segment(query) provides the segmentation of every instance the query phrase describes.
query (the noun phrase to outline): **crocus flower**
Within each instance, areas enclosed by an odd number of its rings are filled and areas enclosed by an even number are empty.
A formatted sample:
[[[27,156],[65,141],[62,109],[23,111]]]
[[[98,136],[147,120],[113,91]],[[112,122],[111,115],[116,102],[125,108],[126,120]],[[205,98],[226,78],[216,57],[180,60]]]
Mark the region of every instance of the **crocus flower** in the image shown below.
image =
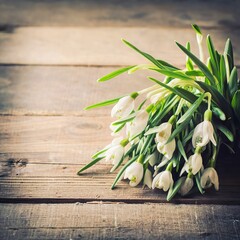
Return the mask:
[[[180,188],[179,193],[183,196],[187,195],[192,188],[194,184],[193,179],[190,177],[182,177],[185,178],[185,179],[183,183]]]
[[[122,98],[121,98],[116,105],[112,108],[111,115],[112,117],[123,118],[121,117],[126,117],[133,111],[134,107],[134,98],[130,96],[126,96]]]
[[[213,167],[209,167],[204,170],[200,181],[202,188],[208,188],[212,186],[212,183],[217,191],[218,189],[219,191],[219,182],[218,175],[216,171]]]
[[[204,121],[198,124],[194,130],[194,131],[192,139],[192,144],[195,149],[197,146],[201,147],[206,146],[209,142],[210,140],[216,147],[216,142],[213,135],[214,134],[214,130],[213,126],[211,122],[207,120],[204,120]]]
[[[186,171],[187,173],[191,169],[192,174],[195,175],[197,173],[198,173],[202,166],[202,157],[200,153],[195,153],[189,157],[188,160],[183,167],[181,171],[180,176]]]
[[[148,115],[147,111],[143,110],[136,112],[136,116],[130,123],[129,121],[126,125],[126,128],[127,136],[130,138],[139,134],[144,130],[147,124],[148,120]]]
[[[143,182],[143,186],[146,186],[144,185],[149,186],[147,187],[151,189],[152,187],[152,175],[151,171],[147,168],[145,172]]]
[[[141,181],[143,177],[144,171],[143,164],[138,162],[134,162],[129,166],[128,166],[126,170],[124,175],[124,179],[128,179],[130,180],[129,185],[132,187],[134,187],[138,185]]]
[[[174,182],[173,183],[172,173],[170,171],[166,170],[162,172],[161,172],[155,176],[155,178],[153,180],[152,184],[152,188],[153,190],[156,186],[156,188],[163,189],[163,191],[168,191],[168,189],[172,187]]]
[[[168,159],[170,160],[172,157],[176,147],[176,143],[174,138],[172,141],[166,144],[162,144],[160,141],[157,145],[157,147],[158,151],[162,154]]]

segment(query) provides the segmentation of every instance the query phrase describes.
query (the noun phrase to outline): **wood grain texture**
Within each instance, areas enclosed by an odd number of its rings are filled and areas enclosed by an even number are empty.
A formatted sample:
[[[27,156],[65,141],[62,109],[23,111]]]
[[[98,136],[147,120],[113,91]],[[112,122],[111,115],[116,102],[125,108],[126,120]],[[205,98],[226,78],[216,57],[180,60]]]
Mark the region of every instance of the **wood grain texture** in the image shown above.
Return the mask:
[[[226,240],[230,239],[235,240],[239,239],[240,229],[240,210],[238,206],[207,205],[187,205],[143,204],[141,205],[135,204],[40,204],[0,204],[0,238],[7,240],[15,238],[15,240],[22,239],[59,239],[141,239],[208,239],[212,240],[219,239]]]
[[[95,26],[129,26],[134,27],[139,26],[156,27],[154,26],[175,27],[189,27],[191,23],[196,23],[202,26],[207,27],[234,28],[239,26],[239,13],[240,6],[239,1],[217,1],[219,0],[210,1],[184,0],[186,1],[170,0],[153,0],[155,1],[139,0],[124,1],[116,0],[112,1],[106,0],[99,1],[93,0],[69,1],[65,0],[55,1],[34,1],[24,0],[20,1],[16,0],[2,0],[0,3],[0,23],[5,30],[11,31],[11,25],[24,26],[86,26],[90,27]]]
[[[124,95],[143,88],[153,85],[146,77],[150,75],[154,76],[159,79],[163,79],[161,75],[154,72],[144,71],[138,71],[131,75],[123,74],[113,80],[106,83],[97,83],[96,80],[102,76],[117,69],[118,68],[106,67],[58,67],[24,66],[0,66],[0,114],[5,115],[67,115],[80,116],[84,114],[98,116],[110,114],[110,108],[107,107],[86,112],[82,109],[91,104]]]
[[[142,50],[147,52],[158,58],[168,61],[175,65],[182,66],[185,61],[185,56],[178,48],[174,42],[176,40],[185,45],[187,41],[191,41],[193,51],[196,52],[197,46],[194,32],[191,28],[185,29],[153,28],[123,28],[101,27],[97,28],[73,27],[64,28],[58,27],[22,27],[14,29],[11,33],[5,32],[0,32],[0,47],[1,51],[0,60],[0,64],[27,64],[40,65],[96,65],[129,65],[148,62],[134,51],[125,46],[120,40],[123,37],[134,44]],[[240,29],[227,30],[210,30],[204,31],[204,34],[210,33],[215,43],[215,48],[222,52],[226,40],[229,36],[234,44],[235,62],[238,66],[240,62],[240,50],[237,46],[240,34]]]

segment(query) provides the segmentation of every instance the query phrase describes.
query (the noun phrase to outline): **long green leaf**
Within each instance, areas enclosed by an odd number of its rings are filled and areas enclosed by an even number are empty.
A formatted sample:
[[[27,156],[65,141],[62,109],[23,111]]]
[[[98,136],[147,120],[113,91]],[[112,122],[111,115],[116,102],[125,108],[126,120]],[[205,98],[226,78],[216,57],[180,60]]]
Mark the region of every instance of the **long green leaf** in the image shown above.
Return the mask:
[[[182,143],[179,139],[177,142],[178,149],[181,154],[185,160],[186,162],[188,160]]]
[[[214,77],[205,64],[200,61],[196,56],[189,51],[183,46],[177,42],[176,43],[180,49],[192,59],[192,60],[199,68],[209,80],[212,86],[216,86]]]
[[[101,157],[94,159],[89,163],[79,170],[77,174],[79,175],[84,171],[92,166],[104,158],[105,157]]]
[[[229,141],[233,142],[234,140],[234,136],[230,130],[225,126],[222,124],[216,124],[216,127],[227,137]]]
[[[170,201],[178,192],[185,179],[183,178],[179,178],[174,185],[173,188],[168,191],[167,200],[168,201]]]
[[[231,72],[228,84],[228,86],[231,97],[233,97],[234,93],[238,90],[238,76],[237,69],[238,68],[234,67]]]
[[[240,90],[236,91],[233,97],[231,104],[234,110],[235,114],[238,119],[238,120],[240,124]]]
[[[135,157],[128,161],[118,173],[115,179],[113,185],[112,183],[111,189],[114,189],[115,187],[115,186],[124,172],[127,167],[135,161],[138,157],[139,156],[135,156]]]
[[[205,96],[204,92],[191,106],[185,113],[177,122],[177,124],[179,124],[183,122],[195,112],[203,100]]]
[[[230,67],[230,71],[231,71],[234,65],[234,61],[233,50],[232,44],[230,39],[227,39],[225,46],[224,53],[225,54],[230,58],[230,65],[229,63]]]
[[[123,39],[122,40],[125,44],[139,53],[150,61],[155,65],[160,68],[167,68],[164,66],[156,59],[149,54],[142,51],[127,41]]]
[[[130,66],[119,69],[108,74],[102,77],[97,80],[98,82],[102,82],[107,81],[125,72],[126,72],[132,68],[136,67],[135,66],[134,64],[134,66]]]
[[[119,99],[123,98],[122,97],[122,96],[114,99],[112,99],[108,100],[94,104],[89,106],[85,108],[84,109],[84,110],[88,110],[101,107],[111,105],[119,101]]]
[[[166,76],[173,78],[178,78],[184,80],[194,80],[193,78],[187,75],[182,72],[178,71],[172,71],[164,69],[149,68],[152,70],[154,70]]]
[[[204,194],[204,191],[202,187],[201,188],[200,179],[200,172],[199,170],[198,174],[195,175],[195,178],[198,189],[201,194]]]

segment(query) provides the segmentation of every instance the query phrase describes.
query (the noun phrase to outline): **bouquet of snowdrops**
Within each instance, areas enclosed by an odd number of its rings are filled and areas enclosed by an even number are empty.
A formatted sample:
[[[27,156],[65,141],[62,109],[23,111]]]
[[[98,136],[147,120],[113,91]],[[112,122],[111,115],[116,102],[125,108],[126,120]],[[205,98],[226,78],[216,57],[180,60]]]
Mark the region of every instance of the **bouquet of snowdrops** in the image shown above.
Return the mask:
[[[101,82],[106,81],[126,72],[131,74],[138,70],[147,69],[165,76],[164,81],[160,81],[152,77],[147,78],[154,83],[151,87],[116,98],[92,105],[85,109],[90,109],[115,104],[110,115],[117,120],[112,122],[110,127],[114,134],[119,133],[125,137],[116,137],[110,144],[92,156],[92,161],[81,169],[78,174],[82,172],[103,159],[110,161],[113,165],[111,172],[120,169],[112,186],[112,190],[120,179],[129,179],[130,186],[135,187],[141,183],[151,189],[157,188],[167,192],[167,201],[171,200],[179,192],[183,197],[197,189],[203,194],[205,189],[213,186],[217,191],[219,188],[219,180],[215,166],[219,151],[222,144],[226,145],[232,153],[239,142],[240,110],[240,85],[234,61],[231,40],[227,39],[223,55],[216,50],[209,34],[206,40],[209,56],[205,62],[202,45],[203,37],[200,29],[197,25],[193,25],[196,35],[199,51],[199,59],[191,51],[189,42],[184,46],[176,42],[178,46],[186,55],[186,69],[180,69],[162,60],[157,59],[134,46],[123,39],[124,43],[150,61],[151,63],[121,68],[97,80]],[[141,96],[142,100],[138,106],[136,99]]]

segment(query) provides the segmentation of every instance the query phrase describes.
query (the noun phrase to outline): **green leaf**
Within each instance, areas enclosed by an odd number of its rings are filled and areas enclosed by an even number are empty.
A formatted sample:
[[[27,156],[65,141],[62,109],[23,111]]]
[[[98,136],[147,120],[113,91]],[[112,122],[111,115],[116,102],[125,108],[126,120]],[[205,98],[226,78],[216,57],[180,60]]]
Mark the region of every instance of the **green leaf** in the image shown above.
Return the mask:
[[[233,50],[232,44],[230,39],[227,39],[225,46],[224,53],[225,54],[230,58],[230,68],[231,66],[230,71],[234,65],[234,61]]]
[[[166,76],[173,78],[178,78],[184,80],[194,80],[193,78],[187,75],[182,72],[178,71],[172,71],[164,69],[149,68],[152,70],[154,70]]]
[[[195,24],[192,24],[192,27],[196,33],[202,35],[202,34],[201,30],[199,26]]]
[[[98,158],[93,159],[90,163],[89,163],[79,170],[77,174],[79,175],[84,171],[92,166],[104,158],[105,157],[100,157]]]
[[[220,60],[220,81],[221,91],[224,96],[226,96],[226,88],[227,80],[226,73],[226,69],[224,57],[225,56],[221,55]]]
[[[111,105],[119,101],[119,99],[123,98],[122,97],[122,96],[114,99],[112,99],[108,100],[94,104],[89,106],[85,108],[84,109],[84,110],[88,110],[101,107]]]
[[[113,185],[112,183],[111,189],[114,189],[115,187],[115,186],[124,172],[127,167],[135,161],[138,157],[139,156],[135,156],[135,157],[128,161],[118,173],[115,179]]]
[[[240,90],[236,91],[233,97],[231,104],[235,113],[236,117],[237,117],[239,122],[240,122]]]
[[[217,122],[216,126],[228,139],[229,141],[233,142],[234,140],[234,136],[230,130],[225,126],[222,124],[218,124]]]
[[[202,187],[201,188],[200,179],[200,170],[195,176],[195,178],[199,192],[202,194],[204,194],[204,191]]]
[[[180,70],[180,69],[167,62],[163,60],[157,59],[158,62],[165,67],[168,68],[175,70]]]
[[[223,96],[219,92],[218,90],[213,87],[203,82],[197,81],[201,88],[207,92],[210,92],[212,96],[212,100],[216,103],[219,108],[223,109],[224,113],[228,115],[228,117],[231,117],[232,115],[231,106]]]
[[[185,179],[186,178],[179,178],[174,185],[172,189],[169,189],[167,197],[167,201],[170,201],[178,192]]]
[[[135,112],[131,114],[126,117],[122,118],[119,120],[112,122],[113,127],[114,126],[125,123],[131,121],[136,117],[136,113]]]
[[[166,144],[172,141],[179,133],[183,131],[183,129],[185,129],[189,123],[192,117],[193,116],[189,116],[189,117],[185,119],[185,120],[182,124],[178,125],[172,133]]]
[[[193,70],[189,71],[186,71],[185,74],[189,76],[197,76],[204,77],[204,73],[203,75],[202,71],[198,70]]]
[[[130,66],[119,69],[108,74],[102,77],[97,80],[98,82],[102,82],[107,81],[125,72],[126,72],[131,69],[135,67],[135,64],[134,66]]]
[[[194,67],[192,62],[190,58],[187,56],[186,61],[186,68],[190,71],[194,70]],[[188,51],[192,51],[191,50],[190,42],[187,42],[186,47]]]
[[[193,115],[193,114],[197,109],[203,100],[205,96],[204,92],[191,106],[185,113],[177,122],[177,124],[179,124],[183,122],[188,118]]]
[[[149,54],[144,52],[140,50],[136,47],[127,41],[123,39],[122,40],[125,44],[139,53],[150,61],[155,65],[160,68],[165,68],[161,63]]]
[[[181,154],[185,160],[186,162],[188,160],[182,143],[179,139],[177,142],[178,149]]]
[[[180,49],[192,59],[192,60],[199,68],[209,80],[212,86],[216,86],[214,77],[205,64],[200,61],[196,56],[189,51],[183,46],[177,42],[176,43]]]
[[[228,86],[231,97],[233,97],[234,93],[238,90],[238,76],[237,69],[238,68],[234,67],[231,72],[228,84]]]
[[[107,151],[110,147],[109,148],[107,147],[97,152],[93,155],[92,156],[91,158],[94,159],[98,158],[99,156],[100,155]]]

